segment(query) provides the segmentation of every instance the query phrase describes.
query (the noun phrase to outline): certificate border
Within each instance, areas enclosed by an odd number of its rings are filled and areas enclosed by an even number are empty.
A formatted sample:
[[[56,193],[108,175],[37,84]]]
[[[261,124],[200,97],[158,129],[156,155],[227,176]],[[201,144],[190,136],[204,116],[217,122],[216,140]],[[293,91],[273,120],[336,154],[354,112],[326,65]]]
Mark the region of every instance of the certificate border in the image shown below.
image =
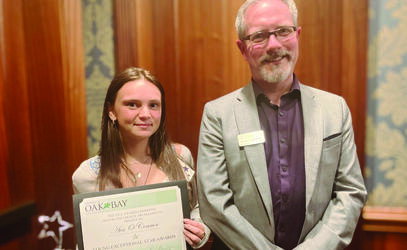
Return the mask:
[[[83,250],[84,249],[83,245],[82,228],[80,216],[80,210],[79,206],[82,201],[87,198],[94,197],[100,197],[113,195],[123,193],[141,191],[146,190],[166,187],[177,186],[180,188],[183,214],[183,218],[190,218],[190,213],[189,200],[186,180],[178,180],[180,181],[175,181],[139,186],[135,187],[125,188],[103,191],[87,193],[77,194],[73,194],[73,205],[74,211],[75,227],[78,249]],[[187,249],[190,249],[188,243],[187,245]]]

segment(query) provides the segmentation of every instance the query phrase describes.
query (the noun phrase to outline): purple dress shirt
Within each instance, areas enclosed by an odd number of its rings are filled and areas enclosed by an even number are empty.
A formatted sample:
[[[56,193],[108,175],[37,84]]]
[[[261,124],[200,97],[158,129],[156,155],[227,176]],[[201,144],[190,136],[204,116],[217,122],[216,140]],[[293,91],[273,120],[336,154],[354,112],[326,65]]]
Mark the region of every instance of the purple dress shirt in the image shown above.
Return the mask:
[[[256,98],[258,111],[261,127],[265,135],[265,142],[264,146],[268,170],[268,174],[269,182],[272,198],[275,227],[275,244],[285,249],[293,249],[298,243],[305,217],[305,174],[304,151],[304,131],[300,88],[298,82],[294,74],[294,80],[289,92],[283,95],[280,100],[280,106],[271,104],[269,99],[263,94],[261,89],[253,80],[253,87]]]

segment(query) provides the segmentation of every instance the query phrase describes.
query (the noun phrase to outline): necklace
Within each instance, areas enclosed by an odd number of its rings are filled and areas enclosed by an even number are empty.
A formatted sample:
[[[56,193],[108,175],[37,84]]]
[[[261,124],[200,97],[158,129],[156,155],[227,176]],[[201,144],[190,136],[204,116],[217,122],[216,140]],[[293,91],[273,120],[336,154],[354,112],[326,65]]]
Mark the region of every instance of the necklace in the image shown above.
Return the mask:
[[[137,174],[132,173],[132,180],[134,184],[137,184],[138,180],[142,177],[142,172],[140,171],[136,173]],[[151,159],[148,170],[146,178],[144,181],[145,182],[141,185],[145,185],[149,177],[150,171],[151,173],[152,163],[152,159]]]

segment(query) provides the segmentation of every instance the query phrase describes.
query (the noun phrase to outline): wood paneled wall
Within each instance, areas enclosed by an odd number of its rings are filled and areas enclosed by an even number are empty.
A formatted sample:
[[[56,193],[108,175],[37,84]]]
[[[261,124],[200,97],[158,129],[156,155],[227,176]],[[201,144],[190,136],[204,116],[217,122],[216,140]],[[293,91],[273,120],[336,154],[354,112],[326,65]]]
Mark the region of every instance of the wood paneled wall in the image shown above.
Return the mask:
[[[4,116],[0,115],[0,134],[2,135],[0,138],[0,189],[3,193],[0,198],[0,210],[8,208],[10,205],[10,201],[8,184],[7,171],[6,167],[7,163],[8,154],[7,141],[5,136],[6,134],[6,130],[5,125]],[[0,95],[0,114],[4,114],[3,101],[3,97],[4,96]],[[2,71],[0,71],[0,93],[3,93],[3,86]],[[0,68],[2,63],[0,59]]]
[[[72,188],[71,175],[76,168],[87,156],[87,140],[84,86],[84,71],[82,45],[81,1],[25,0],[2,0],[0,11],[2,22],[0,22],[1,76],[0,81],[1,85],[0,92],[4,112],[0,112],[0,128],[5,132],[1,134],[1,155],[5,162],[0,171],[0,180],[5,187],[6,195],[1,198],[5,200],[10,208],[30,200],[36,203],[36,214],[32,219],[30,234],[21,236],[5,245],[1,245],[0,249],[51,249],[56,245],[51,237],[38,241],[37,237],[43,226],[37,220],[38,214],[51,216],[58,209],[66,221],[73,222],[72,201]],[[74,248],[74,231],[71,229],[64,232],[65,248]],[[58,230],[58,225],[54,226],[54,230]],[[3,173],[7,176],[5,182]]]
[[[32,151],[31,144],[31,132],[29,118],[30,115],[28,110],[29,104],[26,76],[26,66],[22,6],[22,1],[2,1],[1,15],[3,20],[2,24],[0,37],[2,37],[1,47],[2,61],[2,90],[1,94],[3,101],[3,111],[1,115],[4,120],[5,132],[1,134],[5,142],[5,148],[1,150],[5,155],[6,162],[4,168],[7,178],[7,186],[6,190],[8,198],[8,207],[16,205],[27,200],[34,200]],[[10,242],[6,245],[1,247],[1,249],[18,249],[27,247],[33,243],[31,236],[23,236],[20,241]]]
[[[406,233],[399,233],[391,232],[393,233],[385,232],[365,232],[365,238],[364,242],[363,247],[364,250],[402,250],[406,249],[407,239]]]

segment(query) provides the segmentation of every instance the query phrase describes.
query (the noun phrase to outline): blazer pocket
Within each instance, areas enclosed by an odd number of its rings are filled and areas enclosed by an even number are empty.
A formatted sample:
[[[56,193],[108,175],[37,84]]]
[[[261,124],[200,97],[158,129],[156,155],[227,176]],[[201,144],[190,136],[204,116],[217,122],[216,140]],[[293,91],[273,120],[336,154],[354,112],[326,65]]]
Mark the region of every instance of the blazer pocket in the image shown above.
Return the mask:
[[[336,133],[334,134],[333,134],[324,138],[323,141],[323,150],[329,149],[329,148],[333,147],[341,142],[341,138],[342,133]]]
[[[339,136],[343,133],[341,132],[337,133],[331,135],[324,138],[323,141],[327,141]]]

